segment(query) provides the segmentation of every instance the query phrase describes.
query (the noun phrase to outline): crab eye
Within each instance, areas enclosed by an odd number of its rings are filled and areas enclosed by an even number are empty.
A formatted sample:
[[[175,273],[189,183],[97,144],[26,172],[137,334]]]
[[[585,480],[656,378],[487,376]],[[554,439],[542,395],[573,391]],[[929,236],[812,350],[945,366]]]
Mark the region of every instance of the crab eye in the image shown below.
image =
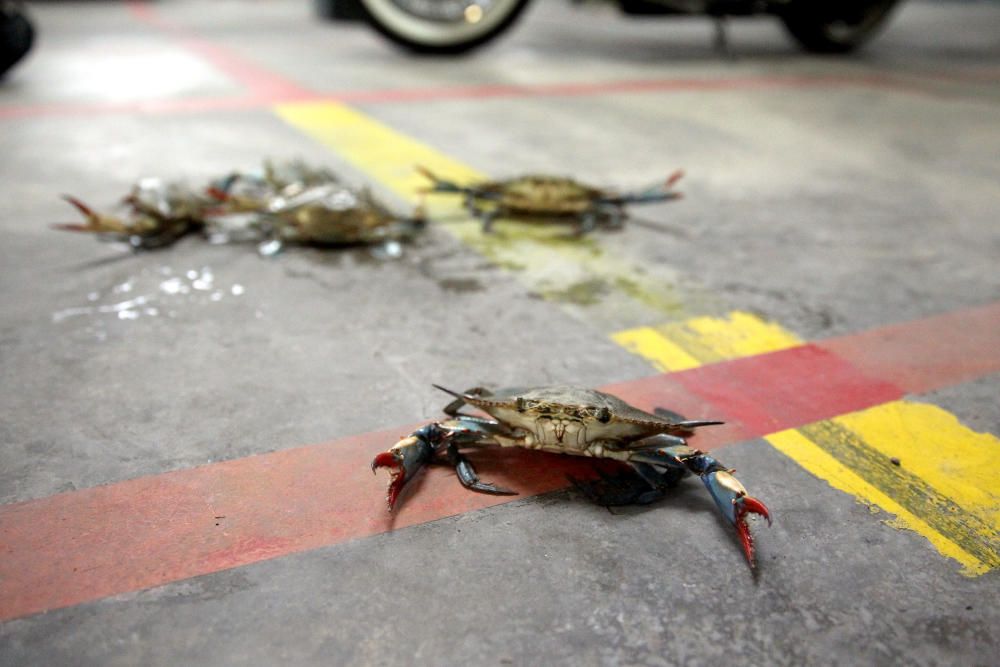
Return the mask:
[[[611,412],[607,407],[603,407],[598,410],[596,417],[602,423],[608,423],[611,419]]]
[[[527,408],[527,403],[523,397],[517,397],[515,404],[516,408],[519,412],[524,412]]]

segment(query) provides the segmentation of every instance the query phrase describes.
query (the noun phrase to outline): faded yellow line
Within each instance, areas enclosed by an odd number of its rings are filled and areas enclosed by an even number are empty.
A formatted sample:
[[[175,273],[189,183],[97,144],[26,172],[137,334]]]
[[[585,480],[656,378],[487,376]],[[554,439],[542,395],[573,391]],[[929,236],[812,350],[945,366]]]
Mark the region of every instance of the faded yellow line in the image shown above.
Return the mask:
[[[676,371],[689,369],[707,363],[771,352],[796,346],[801,343],[800,339],[776,324],[765,321],[749,313],[734,311],[723,317],[699,317],[680,322],[673,322],[655,327],[640,327],[611,334],[613,340],[635,354],[645,358],[661,371]]]
[[[877,507],[896,516],[888,525],[914,531],[925,537],[941,554],[957,561],[963,566],[966,573],[973,575],[983,574],[991,568],[933,528],[878,488],[870,484],[807,437],[796,428],[766,436],[766,440],[779,451],[786,455],[815,476],[826,481],[831,487],[852,495],[866,503]]]
[[[682,319],[694,312],[716,312],[719,308],[715,299],[695,290],[678,291],[676,272],[665,266],[642,266],[606,251],[596,235],[575,239],[565,225],[545,225],[497,221],[492,234],[484,234],[478,221],[470,220],[455,196],[436,196],[428,198],[428,216],[464,243],[489,259],[493,264],[512,271],[533,293],[576,309],[585,309],[588,323],[607,332],[654,319]],[[331,148],[336,154],[398,196],[413,202],[418,191],[429,183],[413,169],[419,163],[443,177],[460,183],[486,180],[486,175],[345,105],[327,102],[280,105],[274,110],[286,122]]]
[[[655,328],[651,327],[639,327],[613,334],[610,338],[631,352],[648,360],[660,371],[671,372],[690,369],[702,365],[701,361]]]
[[[914,531],[924,536],[941,554],[959,561],[967,575],[978,575],[1000,566],[1000,486],[996,482],[996,471],[1000,469],[1000,439],[969,430],[952,415],[933,405],[896,401],[884,405],[766,437],[773,446],[834,487],[897,516],[889,525]],[[747,313],[735,312],[723,318],[704,317],[652,327],[640,327],[613,334],[611,339],[665,371],[678,371],[713,362],[775,351],[800,344],[800,339],[778,326]]]

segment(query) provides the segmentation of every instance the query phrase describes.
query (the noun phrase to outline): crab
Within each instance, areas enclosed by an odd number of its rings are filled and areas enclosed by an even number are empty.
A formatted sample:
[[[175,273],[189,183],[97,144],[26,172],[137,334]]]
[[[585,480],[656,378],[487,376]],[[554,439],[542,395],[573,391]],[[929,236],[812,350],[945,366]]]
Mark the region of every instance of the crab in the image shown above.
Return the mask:
[[[277,253],[288,243],[322,246],[370,245],[383,248],[389,256],[398,254],[400,241],[411,241],[426,225],[420,206],[412,217],[397,216],[375,199],[368,189],[355,190],[337,183],[326,183],[302,189],[290,196],[276,195],[269,200],[265,209],[250,213],[250,226],[258,231],[263,240],[259,247],[261,253],[267,255]],[[226,225],[229,214],[224,211],[206,218],[211,229]],[[236,217],[247,213],[236,209]]]
[[[164,181],[157,178],[145,178],[133,185],[131,192],[121,201],[122,215],[108,215],[97,212],[77,198],[69,195],[63,197],[84,216],[85,223],[56,223],[53,228],[68,231],[94,233],[112,240],[125,242],[137,249],[148,249],[170,245],[187,234],[201,229],[203,225],[202,215],[205,208],[210,202],[181,183]]]
[[[372,460],[372,471],[386,467],[391,474],[386,499],[391,512],[402,490],[423,466],[442,456],[454,468],[460,482],[471,491],[511,496],[515,492],[481,480],[461,448],[492,446],[525,448],[563,454],[616,460],[630,465],[634,472],[628,476],[592,482],[572,481],[591,499],[603,505],[648,504],[661,498],[687,474],[698,475],[726,520],[734,526],[749,566],[755,568],[754,542],[746,519],[748,514],[757,514],[771,522],[769,510],[761,501],[750,496],[728,468],[708,454],[688,446],[686,440],[699,428],[723,423],[716,421],[684,421],[648,413],[604,392],[572,386],[550,386],[493,393],[478,387],[460,393],[434,385],[455,398],[443,410],[448,418],[421,427]],[[460,412],[468,404],[490,416],[482,417]]]
[[[566,222],[575,223],[578,236],[592,231],[601,225],[616,229],[621,228],[626,218],[624,205],[678,199],[683,195],[671,189],[684,174],[680,169],[674,172],[662,183],[634,193],[619,193],[587,185],[567,177],[540,175],[530,175],[499,181],[488,181],[470,185],[461,185],[441,178],[425,167],[417,166],[418,171],[433,183],[423,192],[455,193],[464,195],[465,208],[481,221],[485,232],[489,232],[495,220],[500,217],[549,222]]]
[[[300,160],[292,160],[284,162],[275,162],[265,160],[262,170],[253,172],[233,172],[225,177],[213,181],[206,190],[207,194],[221,204],[229,212],[250,212],[265,209],[273,198],[294,196],[311,187],[337,183],[341,180],[331,171],[324,167],[315,167]]]

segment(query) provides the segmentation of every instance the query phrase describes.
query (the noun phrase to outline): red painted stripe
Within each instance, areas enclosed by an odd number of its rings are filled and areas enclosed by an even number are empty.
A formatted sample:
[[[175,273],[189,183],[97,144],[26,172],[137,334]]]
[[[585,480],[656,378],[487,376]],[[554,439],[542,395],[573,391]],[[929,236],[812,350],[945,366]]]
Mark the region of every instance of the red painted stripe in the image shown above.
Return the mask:
[[[282,82],[274,75],[251,76],[252,69],[245,63],[238,67],[234,56],[229,55],[225,61],[220,57],[215,62],[216,66],[244,83],[253,93],[245,96],[155,100],[107,103],[61,103],[8,106],[0,109],[0,119],[61,115],[70,116],[100,113],[180,113],[270,107],[275,105],[300,101],[320,101],[355,104],[391,104],[466,99],[593,96],[607,94],[701,91],[763,90],[789,88],[821,88],[837,86],[881,86],[909,90],[906,84],[882,77],[861,76],[853,77],[801,77],[787,76],[765,77],[663,79],[511,86],[505,85],[463,86],[346,91],[323,93],[305,90],[289,82]],[[221,56],[221,49],[212,46],[213,53]]]
[[[903,392],[894,385],[867,375],[846,361],[815,345],[805,345],[784,350],[705,366],[667,375],[656,376],[612,387],[611,391],[641,408],[668,407],[690,418],[723,419],[726,423],[725,427],[706,429],[697,442],[698,447],[707,448],[760,436],[854,411],[900,398]]]
[[[149,3],[142,0],[128,0],[126,5],[133,17],[143,23],[169,33],[178,38],[183,46],[209,62],[225,74],[245,87],[250,97],[254,99],[263,100],[294,98],[312,94],[307,90],[285,78],[253,64],[225,49],[200,38],[190,30],[163,17]]]
[[[432,466],[406,492],[403,511],[390,515],[385,508],[386,474],[376,478],[369,468],[372,457],[416,426],[412,425],[389,431],[356,436],[321,445],[302,447],[117,483],[0,508],[0,620],[67,606],[407,526],[504,502],[510,498],[464,492],[449,471]],[[492,451],[476,457],[479,473],[487,480],[494,479],[529,496],[565,486],[565,473],[584,474],[583,461],[548,455],[551,466],[538,465],[524,452],[515,452],[515,461],[523,459],[525,474],[514,480],[501,472],[500,461]]]
[[[250,96],[205,97],[162,99],[153,99],[108,103],[70,103],[25,105],[0,108],[0,120],[14,120],[24,118],[90,116],[98,114],[179,114],[238,110],[265,110],[269,112],[274,104],[314,101],[339,102],[333,98],[324,98],[311,93],[303,93],[278,100],[271,100]]]
[[[397,515],[386,514],[384,503],[385,476],[375,480],[368,467],[374,455],[414,428],[410,426],[163,474],[0,507],[0,621],[67,606],[378,533],[510,501],[509,497],[486,496],[465,491],[446,468],[430,468],[410,485]],[[614,385],[606,389],[643,408],[669,407],[691,418],[722,418],[728,425],[704,430],[693,444],[705,449],[793,427],[897,398],[905,391],[886,379],[899,378],[904,388],[932,389],[1000,370],[999,303],[787,350]],[[471,454],[483,478],[531,495],[562,488],[567,473],[584,475],[592,461],[514,450],[484,450]],[[969,355],[977,357],[976,364],[950,364]],[[950,335],[950,346],[938,341]],[[981,331],[954,336],[955,331]]]
[[[900,387],[908,393],[924,393],[945,385],[955,384],[1000,371],[1000,302],[966,309],[916,321],[886,326],[860,333],[822,341],[818,345],[848,361],[872,376],[882,378]]]

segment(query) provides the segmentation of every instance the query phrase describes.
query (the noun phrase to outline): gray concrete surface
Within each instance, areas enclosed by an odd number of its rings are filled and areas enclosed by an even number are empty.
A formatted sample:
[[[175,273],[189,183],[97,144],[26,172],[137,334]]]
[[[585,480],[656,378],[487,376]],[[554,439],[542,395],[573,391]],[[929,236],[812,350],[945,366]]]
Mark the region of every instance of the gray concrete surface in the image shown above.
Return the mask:
[[[38,114],[0,120],[0,501],[5,503],[407,423],[435,415],[441,400],[428,383],[512,385],[566,381],[595,386],[650,374],[650,365],[607,340],[608,325],[585,307],[564,308],[531,295],[517,280],[437,229],[397,262],[374,263],[362,252],[293,251],[267,262],[243,247],[209,246],[194,238],[163,252],[135,255],[45,226],[73,217],[60,192],[109,205],[140,175],[201,179],[272,156],[324,161],[362,181],[340,158],[262,109],[163,114],[52,111],[55,105],[230,95],[240,88],[170,35],[138,22],[119,2],[33,4],[40,35],[37,50],[0,85],[0,110],[38,104]],[[157,2],[156,11],[253,63],[317,92],[472,85],[787,75],[891,78],[892,83],[498,99],[459,99],[359,106],[364,112],[489,174],[551,170],[624,187],[683,165],[685,201],[642,211],[644,218],[663,219],[670,234],[635,226],[599,242],[637,264],[670,267],[682,283],[769,318],[807,339],[835,335],[996,300],[1000,294],[1000,234],[996,220],[1000,178],[1000,7],[995,3],[907,3],[882,37],[853,58],[823,58],[801,55],[770,20],[734,22],[734,62],[712,52],[708,22],[626,20],[609,11],[538,2],[512,34],[472,57],[419,61],[391,48],[362,26],[318,22],[306,2]],[[995,664],[1000,634],[997,572],[969,580],[918,536],[889,527],[879,515],[810,475],[761,440],[718,452],[777,514],[774,528],[760,531],[761,573],[753,579],[703,491],[693,484],[655,507],[609,513],[566,491],[0,625],[0,663],[7,665],[344,664],[563,664],[602,665]],[[999,375],[925,396],[978,430],[1000,434]],[[151,295],[156,312],[125,320],[99,309],[137,294]],[[171,296],[161,283],[209,269],[214,289]]]

